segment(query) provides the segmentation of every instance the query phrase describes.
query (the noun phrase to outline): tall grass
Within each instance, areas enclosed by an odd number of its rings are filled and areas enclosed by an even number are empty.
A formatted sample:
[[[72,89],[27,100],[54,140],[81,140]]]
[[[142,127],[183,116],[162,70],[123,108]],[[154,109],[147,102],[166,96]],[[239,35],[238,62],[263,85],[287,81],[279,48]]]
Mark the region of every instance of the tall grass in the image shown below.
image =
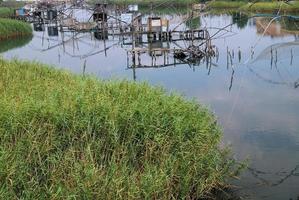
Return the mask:
[[[31,26],[27,23],[22,22],[20,21],[8,19],[1,19],[0,17],[0,40],[3,40],[11,38],[15,38],[23,36],[27,36],[32,34],[32,30]]]
[[[0,7],[0,18],[4,18],[11,17],[13,14],[13,9],[5,7]]]
[[[242,1],[212,1],[208,3],[208,7],[211,8],[220,9],[224,9],[239,8],[247,4],[246,2]]]
[[[217,188],[224,184],[234,166],[234,162],[226,157],[226,152],[219,149],[218,145],[221,138],[221,132],[213,115],[204,107],[193,101],[188,101],[176,94],[166,94],[162,88],[154,88],[145,83],[133,83],[126,81],[101,81],[91,77],[76,76],[64,71],[58,71],[36,63],[28,62],[0,60],[0,199],[161,199],[196,199],[209,195],[213,188]]]

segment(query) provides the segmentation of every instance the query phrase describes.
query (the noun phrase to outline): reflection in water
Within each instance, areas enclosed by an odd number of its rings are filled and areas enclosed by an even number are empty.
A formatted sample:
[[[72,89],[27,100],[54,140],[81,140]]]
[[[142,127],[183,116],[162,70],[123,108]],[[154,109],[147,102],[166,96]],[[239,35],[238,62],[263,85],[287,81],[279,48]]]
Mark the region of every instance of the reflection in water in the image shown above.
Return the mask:
[[[45,25],[42,23],[33,23],[33,30],[37,32],[43,32],[45,29]]]
[[[21,47],[25,45],[31,41],[32,39],[32,37],[30,36],[27,37],[19,38],[12,40],[10,40],[0,41],[0,53],[2,53],[16,48]]]
[[[244,13],[240,12],[233,12],[232,15],[232,22],[237,25],[238,28],[241,29],[245,28],[246,27],[249,20],[249,16]]]
[[[58,36],[58,27],[56,26],[49,26],[47,27],[48,31],[48,35],[49,37],[53,37]]]
[[[290,35],[299,35],[299,18],[294,18],[290,17],[283,17],[280,19],[273,22],[271,22],[272,18],[270,17],[259,17],[255,18],[255,22],[257,30],[257,33],[260,34],[268,35],[272,37],[280,37]]]
[[[98,31],[100,32],[96,32],[95,31],[94,36],[97,40],[108,40],[108,31]]]
[[[298,81],[299,77],[293,77],[293,80],[287,80],[287,76],[286,78],[284,74],[282,74],[280,67],[293,66],[294,59],[298,59],[298,55],[294,55],[294,52],[299,52],[299,40],[294,40],[296,41],[290,42],[279,43],[277,44],[271,45],[263,50],[248,66],[251,72],[255,74],[256,76],[262,80],[271,84],[275,84],[286,85],[291,87],[298,88]],[[278,79],[273,79],[276,77],[270,77],[272,78],[265,77],[257,72],[258,71],[250,67],[259,62],[265,62],[270,61],[269,64],[271,70],[275,70],[276,71],[278,75]]]
[[[224,131],[224,143],[230,143],[237,159],[243,160],[249,157],[251,167],[243,174],[241,179],[232,182],[238,186],[241,195],[250,199],[260,199],[277,200],[295,198],[299,195],[299,179],[298,175],[299,153],[299,94],[297,89],[299,85],[299,42],[295,32],[288,33],[284,32],[294,22],[276,21],[275,25],[280,23],[280,34],[274,31],[277,27],[271,27],[271,32],[262,37],[256,30],[268,23],[262,21],[267,18],[247,18],[244,14],[236,13],[232,15],[206,15],[197,20],[183,24],[182,30],[192,27],[206,27],[212,37],[218,30],[211,27],[223,27],[233,22],[237,23],[225,29],[225,34],[215,37],[212,41],[216,54],[208,59],[204,57],[193,62],[183,63],[191,56],[178,53],[174,57],[174,49],[181,49],[186,50],[197,42],[192,40],[168,41],[158,39],[148,42],[147,36],[136,35],[132,36],[95,33],[74,33],[70,32],[62,33],[58,30],[58,37],[56,31],[34,32],[34,38],[30,43],[22,48],[9,51],[3,54],[7,59],[16,56],[27,59],[37,60],[69,69],[76,73],[94,74],[102,78],[120,77],[129,79],[146,80],[155,85],[161,85],[171,91],[176,90],[191,98],[197,98],[202,102],[210,106],[211,110],[215,112]],[[166,16],[171,25],[175,27],[175,22],[180,23],[184,16],[172,15]],[[132,46],[136,49],[135,59],[132,53]],[[256,41],[260,41],[257,46],[253,47]]]
[[[252,145],[259,146],[259,148],[261,148],[266,151],[271,151],[272,149],[281,148],[293,151],[299,151],[299,139],[294,136],[290,136],[283,133],[284,132],[278,133],[277,134],[275,130],[263,131],[265,130],[251,130],[245,134],[244,135],[242,139]]]

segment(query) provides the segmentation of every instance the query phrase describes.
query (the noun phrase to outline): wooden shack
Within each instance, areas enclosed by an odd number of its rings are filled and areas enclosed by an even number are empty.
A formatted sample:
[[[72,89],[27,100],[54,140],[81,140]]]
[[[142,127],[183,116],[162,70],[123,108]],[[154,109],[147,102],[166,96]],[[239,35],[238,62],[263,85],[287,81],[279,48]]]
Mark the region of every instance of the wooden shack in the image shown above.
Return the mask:
[[[97,3],[95,6],[93,16],[93,20],[96,22],[107,22],[108,18],[107,11],[106,13],[107,4],[105,3]]]
[[[86,32],[90,31],[94,29],[96,29],[96,23],[86,22],[77,22],[73,28],[76,31]]]
[[[149,19],[148,17],[147,29],[148,27],[148,32],[153,33],[161,33],[162,31],[162,21],[160,17],[150,17]]]
[[[93,14],[93,20],[96,22],[107,22],[108,18],[108,17],[107,13],[99,11],[97,13],[96,10]]]
[[[148,27],[148,32],[151,33],[157,33],[168,32],[169,28],[169,20],[165,19],[163,19],[160,17],[150,17],[149,19],[148,17],[147,29]]]

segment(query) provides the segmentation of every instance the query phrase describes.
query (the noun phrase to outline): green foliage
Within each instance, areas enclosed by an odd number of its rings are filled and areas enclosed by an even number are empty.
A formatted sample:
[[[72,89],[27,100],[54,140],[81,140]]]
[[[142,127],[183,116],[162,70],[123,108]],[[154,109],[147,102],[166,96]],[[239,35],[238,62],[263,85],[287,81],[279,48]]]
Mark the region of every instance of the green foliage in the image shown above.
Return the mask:
[[[297,1],[293,2],[290,4],[285,3],[282,1],[277,1],[273,2],[258,2],[253,4],[249,3],[241,8],[242,10],[259,11],[273,11],[278,10],[280,9],[282,11],[294,11],[294,12],[299,10],[299,2]]]
[[[221,9],[225,8],[229,9],[234,8],[240,8],[242,6],[246,5],[246,2],[242,1],[212,1],[208,3],[208,7],[211,8]]]
[[[208,3],[208,7],[218,9],[228,9],[237,8],[241,11],[271,11],[269,12],[275,11],[279,9],[281,9],[281,11],[291,11],[296,12],[294,11],[299,11],[299,2],[297,1],[292,2],[289,4],[285,3],[282,1],[261,1],[253,3],[248,2],[244,1],[225,1],[219,0],[221,1],[212,1]]]
[[[27,23],[22,22],[20,21],[8,19],[1,19],[0,17],[0,40],[4,40],[10,38],[15,38],[23,36],[27,36],[32,34],[32,30],[31,26]]]
[[[5,7],[0,7],[0,18],[4,18],[11,17],[13,14],[13,9]]]
[[[24,1],[20,1],[10,0],[2,1],[1,3],[1,0],[0,1],[0,7],[6,7],[11,9],[15,9],[20,8],[26,5],[26,2]]]
[[[227,158],[227,152],[219,149],[218,145],[221,138],[221,132],[213,115],[205,108],[193,101],[188,101],[176,94],[166,94],[164,90],[159,88],[153,88],[145,83],[134,83],[126,81],[101,81],[91,77],[76,76],[64,71],[58,71],[37,63],[0,60],[0,199],[186,199],[197,199],[208,193],[214,188],[220,187],[231,173],[235,161]]]

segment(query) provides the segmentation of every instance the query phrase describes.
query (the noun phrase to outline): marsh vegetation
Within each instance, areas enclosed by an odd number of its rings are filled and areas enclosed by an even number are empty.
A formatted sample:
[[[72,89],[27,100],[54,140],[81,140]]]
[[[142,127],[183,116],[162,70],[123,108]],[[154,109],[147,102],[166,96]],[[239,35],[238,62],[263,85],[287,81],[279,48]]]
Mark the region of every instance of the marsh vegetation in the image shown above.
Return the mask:
[[[134,83],[126,81],[103,81],[87,76],[77,76],[64,71],[58,71],[37,63],[29,62],[21,62],[16,60],[8,61],[1,59],[0,64],[0,128],[0,144],[1,148],[0,161],[0,198],[5,199],[21,198],[26,199],[60,199],[71,198],[94,199],[189,199],[206,198],[216,188],[220,188],[225,185],[225,180],[231,175],[235,165],[234,161],[227,157],[227,151],[219,148],[222,133],[215,118],[207,109],[196,102],[188,100],[177,94],[168,94],[161,88],[152,87],[145,83]]]
[[[17,38],[25,36],[29,36],[32,35],[32,29],[30,25],[30,24],[23,22],[15,20],[9,19],[1,19],[0,17],[0,40],[4,40],[13,38]]]

